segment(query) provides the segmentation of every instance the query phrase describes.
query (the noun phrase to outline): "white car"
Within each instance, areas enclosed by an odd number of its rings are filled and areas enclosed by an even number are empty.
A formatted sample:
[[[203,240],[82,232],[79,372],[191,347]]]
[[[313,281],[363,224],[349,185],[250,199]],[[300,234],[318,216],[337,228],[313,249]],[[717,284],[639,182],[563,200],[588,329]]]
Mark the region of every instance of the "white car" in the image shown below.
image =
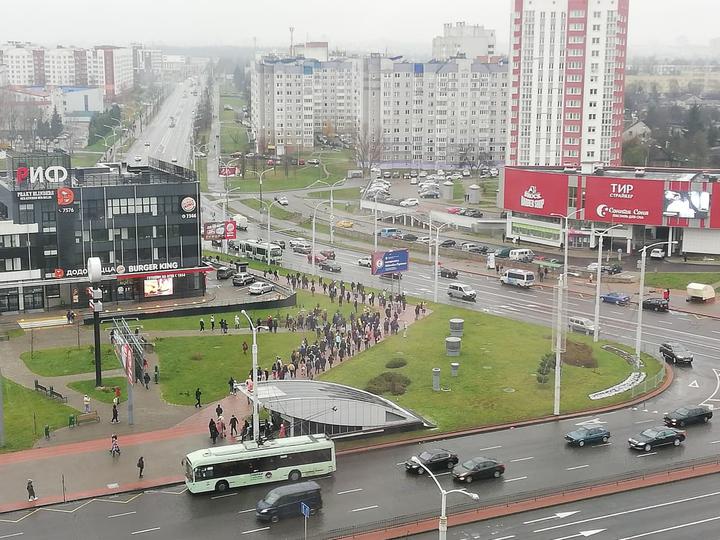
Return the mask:
[[[588,264],[586,268],[589,271],[596,272],[598,267],[598,263],[597,262],[593,262],[589,264]]]
[[[417,242],[424,244],[429,244],[431,239],[430,238],[429,236],[423,236],[418,238]]]
[[[366,267],[370,268],[372,266],[372,262],[371,257],[367,256],[358,259],[358,265],[362,267]]]
[[[289,204],[288,198],[283,196],[277,199],[278,204],[279,204],[283,206],[288,206]]]
[[[650,252],[650,258],[653,259],[664,259],[666,253],[662,250],[664,249],[656,248]]]
[[[425,171],[423,170],[419,172],[419,177],[423,177],[423,178],[428,176],[428,173]]]
[[[410,185],[417,185],[418,183],[418,177],[411,177],[410,181]]]
[[[294,248],[296,246],[303,245],[307,244],[307,240],[303,239],[305,238],[298,237],[290,240],[289,240],[288,244],[290,248]]]
[[[436,173],[439,176],[444,176],[445,174],[444,170],[440,169],[438,169]]]
[[[453,180],[458,180],[462,179],[462,175],[457,173],[454,174],[449,177],[449,178]]]
[[[177,157],[172,157],[171,161],[173,162],[171,163],[177,163]]]
[[[401,207],[407,207],[418,206],[420,201],[416,198],[409,198],[401,201],[400,204]]]
[[[142,160],[142,156],[138,155],[137,154],[134,158],[135,162],[141,162]]]
[[[462,172],[462,176],[465,177],[469,177],[471,174],[469,169],[464,169]]]
[[[249,294],[254,295],[259,295],[264,294],[270,292],[274,290],[274,285],[270,283],[262,282],[256,282],[251,285],[248,289]]]

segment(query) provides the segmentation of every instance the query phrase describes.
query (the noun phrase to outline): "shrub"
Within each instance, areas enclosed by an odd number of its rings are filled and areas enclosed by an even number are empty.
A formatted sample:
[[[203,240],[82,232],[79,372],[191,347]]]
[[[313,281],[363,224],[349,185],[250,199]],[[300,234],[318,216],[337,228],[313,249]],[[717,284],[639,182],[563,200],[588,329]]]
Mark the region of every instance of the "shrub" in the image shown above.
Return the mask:
[[[563,354],[563,363],[579,367],[588,368],[597,368],[598,366],[597,360],[593,357],[593,351],[591,345],[570,340],[567,340],[566,345],[566,350]]]
[[[385,367],[391,369],[395,369],[403,367],[407,365],[407,361],[403,358],[394,358],[390,360],[386,363]]]
[[[408,377],[400,373],[384,372],[369,381],[365,389],[367,391],[379,395],[385,394],[389,393],[393,395],[402,395],[411,381]]]

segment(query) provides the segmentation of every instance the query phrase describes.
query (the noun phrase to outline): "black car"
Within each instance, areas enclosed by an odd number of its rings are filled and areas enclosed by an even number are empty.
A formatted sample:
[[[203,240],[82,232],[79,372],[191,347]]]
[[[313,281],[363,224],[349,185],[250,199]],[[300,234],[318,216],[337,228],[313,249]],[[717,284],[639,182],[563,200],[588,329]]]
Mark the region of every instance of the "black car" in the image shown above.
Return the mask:
[[[332,260],[327,259],[319,263],[319,269],[332,272],[340,272],[341,268],[340,264]]]
[[[409,233],[402,235],[402,240],[412,242],[414,242],[418,240],[418,236],[414,234],[410,233]]]
[[[461,215],[468,217],[475,218],[482,218],[483,216],[483,212],[477,209],[469,208],[461,211],[460,214]]]
[[[456,245],[456,241],[452,239],[446,239],[439,243],[440,247],[448,248],[455,247]]]
[[[479,457],[475,457],[467,461],[454,467],[452,474],[454,480],[470,483],[474,480],[485,478],[499,478],[505,471],[505,466],[501,463],[493,458]]]
[[[448,268],[441,268],[439,271],[440,278],[441,277],[453,279],[456,279],[458,275],[458,271],[454,269]]]
[[[645,310],[650,310],[658,312],[667,312],[669,309],[669,302],[663,298],[657,297],[652,297],[643,300],[642,307]]]
[[[713,411],[707,407],[703,406],[689,406],[687,407],[681,407],[671,412],[667,413],[664,417],[665,424],[670,427],[683,427],[688,424],[695,423],[706,423],[713,417]]]
[[[617,264],[612,264],[614,265],[602,266],[601,272],[611,275],[614,275],[622,272],[623,271],[623,267],[621,265]]]
[[[566,434],[565,438],[570,445],[574,445],[582,447],[586,444],[601,442],[606,443],[611,435],[609,431],[602,427],[591,427],[581,426],[580,428]]]
[[[433,448],[423,452],[417,457],[422,463],[426,467],[431,470],[453,469],[459,460],[456,454],[441,448]],[[426,471],[412,459],[408,459],[405,463],[406,472],[423,475]]]
[[[685,432],[674,428],[662,426],[649,428],[634,437],[628,438],[629,446],[634,449],[649,451],[656,447],[671,444],[678,446],[681,442],[685,440],[686,436]]]
[[[660,353],[666,361],[672,361],[674,365],[679,362],[681,363],[692,364],[694,358],[692,353],[683,345],[677,342],[665,342],[660,345],[659,350]]]
[[[381,278],[395,280],[400,280],[402,277],[402,273],[396,272],[390,272],[388,273],[384,273],[380,275]]]
[[[471,253],[485,254],[489,251],[487,246],[477,246],[470,248],[468,251]]]
[[[421,198],[431,198],[438,199],[440,194],[439,195],[439,191],[427,191],[419,194],[420,199]]]

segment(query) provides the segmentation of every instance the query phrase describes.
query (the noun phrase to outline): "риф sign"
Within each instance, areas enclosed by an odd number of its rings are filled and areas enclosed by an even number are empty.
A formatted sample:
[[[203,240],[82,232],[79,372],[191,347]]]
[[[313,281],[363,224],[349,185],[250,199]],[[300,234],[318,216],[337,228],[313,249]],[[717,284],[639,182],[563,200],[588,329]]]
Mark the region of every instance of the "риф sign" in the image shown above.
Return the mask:
[[[17,184],[21,184],[24,182],[29,182],[30,184],[34,184],[38,182],[59,183],[63,183],[68,177],[68,170],[61,166],[39,167],[28,167],[22,166],[17,168],[16,173],[16,180]]]

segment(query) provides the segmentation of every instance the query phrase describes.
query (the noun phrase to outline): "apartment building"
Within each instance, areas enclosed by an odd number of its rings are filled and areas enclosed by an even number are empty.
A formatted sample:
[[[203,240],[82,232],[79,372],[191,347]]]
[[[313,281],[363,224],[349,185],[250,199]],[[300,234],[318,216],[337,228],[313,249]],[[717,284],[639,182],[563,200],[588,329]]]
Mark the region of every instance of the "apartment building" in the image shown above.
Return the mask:
[[[511,89],[509,128],[506,161],[508,165],[533,166],[577,165],[589,161],[612,166],[621,165],[625,71],[629,0],[513,0],[510,61]]]
[[[491,56],[496,54],[495,46],[496,42],[495,31],[480,25],[468,25],[464,22],[457,22],[456,24],[446,23],[443,30],[443,35],[434,37],[432,44],[432,58],[438,60],[443,60],[463,54],[468,58],[475,58],[479,56]]]

